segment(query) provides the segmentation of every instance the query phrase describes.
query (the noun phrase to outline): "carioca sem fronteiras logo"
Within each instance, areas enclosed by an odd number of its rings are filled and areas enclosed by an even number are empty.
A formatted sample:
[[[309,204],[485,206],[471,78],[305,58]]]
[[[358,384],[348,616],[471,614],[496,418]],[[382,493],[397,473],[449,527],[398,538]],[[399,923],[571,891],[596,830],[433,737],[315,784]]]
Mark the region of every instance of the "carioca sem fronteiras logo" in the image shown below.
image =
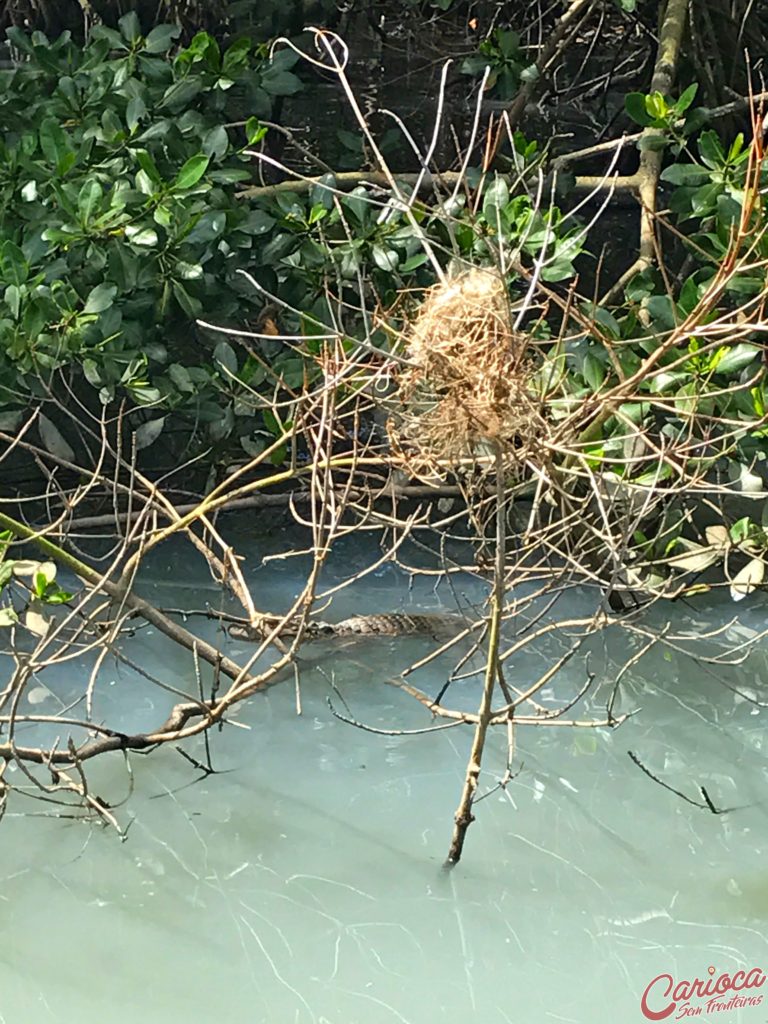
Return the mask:
[[[679,1019],[761,1005],[763,996],[754,992],[765,984],[766,976],[762,970],[756,967],[748,971],[739,970],[732,974],[725,972],[715,977],[716,969],[712,965],[708,969],[709,977],[704,980],[698,979],[676,981],[672,975],[663,973],[654,978],[644,990],[641,1000],[641,1010],[646,1020],[657,1021],[669,1019]]]

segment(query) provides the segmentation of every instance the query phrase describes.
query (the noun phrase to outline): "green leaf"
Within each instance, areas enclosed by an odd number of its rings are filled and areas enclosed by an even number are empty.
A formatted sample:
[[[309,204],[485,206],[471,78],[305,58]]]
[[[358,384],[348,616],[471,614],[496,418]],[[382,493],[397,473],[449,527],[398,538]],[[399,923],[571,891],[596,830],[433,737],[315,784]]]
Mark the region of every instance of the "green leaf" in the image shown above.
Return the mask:
[[[271,62],[271,66],[277,70],[289,70],[297,64],[300,58],[299,54],[292,48],[286,47],[282,49],[273,51]]]
[[[173,187],[179,190],[184,190],[193,187],[204,175],[209,163],[210,157],[202,153],[200,153],[188,159],[182,167],[175,180]]]
[[[292,389],[300,388],[304,380],[305,365],[303,360],[299,358],[288,358],[280,363],[279,367],[274,367],[279,373],[285,386]]]
[[[409,273],[428,262],[428,257],[426,253],[417,253],[405,260],[400,266],[400,272],[404,274]]]
[[[629,117],[636,123],[642,127],[650,126],[653,122],[653,118],[650,116],[646,107],[646,98],[645,94],[638,92],[633,92],[625,95],[625,110]]]
[[[175,271],[179,278],[183,280],[198,280],[202,278],[204,274],[203,267],[199,264],[194,264],[179,260],[175,265]]]
[[[499,30],[496,34],[496,40],[501,54],[508,59],[518,54],[520,46],[520,38],[518,34],[511,30]]]
[[[126,237],[132,244],[144,247],[152,247],[158,245],[158,236],[156,231],[152,228],[135,225],[130,225],[125,228]]]
[[[113,29],[103,25],[97,24],[92,27],[91,32],[91,41],[102,41],[106,43],[110,49],[116,49],[125,52],[128,48],[124,39],[118,32]]]
[[[330,173],[324,173],[312,186],[310,190],[310,201],[313,207],[320,204],[330,211],[334,206],[334,197],[333,192],[337,187],[337,181],[335,176]]]
[[[208,158],[220,159],[226,155],[229,147],[229,138],[226,130],[222,125],[218,125],[210,130],[203,139],[202,146],[202,151]]]
[[[299,198],[295,192],[279,192],[275,197],[275,201],[282,212],[286,215],[297,220],[303,220],[304,216],[304,202]]]
[[[729,195],[723,194],[717,196],[717,200],[716,204],[718,219],[721,223],[729,227],[741,219],[742,205]]]
[[[684,316],[689,315],[695,308],[699,301],[700,289],[697,281],[695,275],[687,277],[680,290],[677,306]]]
[[[193,228],[184,239],[186,243],[196,245],[208,243],[219,237],[223,232],[226,225],[226,213],[216,210],[209,210],[201,216]]]
[[[48,320],[51,313],[46,303],[42,300],[27,302],[23,313],[22,320],[24,330],[30,342],[35,342],[38,338]]]
[[[147,115],[147,109],[144,100],[139,96],[132,96],[128,103],[126,110],[126,123],[132,135],[135,132],[140,123]]]
[[[737,372],[752,363],[761,353],[761,349],[753,344],[743,343],[739,343],[729,349],[727,353],[717,362],[716,371],[719,374],[729,374]]]
[[[274,226],[276,222],[272,216],[262,209],[257,208],[250,211],[243,222],[238,225],[238,229],[252,235],[260,235],[269,232]]]
[[[43,120],[39,130],[39,135],[42,151],[49,162],[58,168],[61,162],[67,155],[74,156],[69,138],[56,120],[50,117]]]
[[[177,363],[169,365],[168,374],[171,380],[178,390],[184,393],[194,393],[195,389],[188,370],[183,366]]]
[[[17,49],[31,56],[34,52],[28,33],[16,25],[6,29],[6,35],[10,43]]]
[[[159,225],[166,228],[171,228],[174,219],[173,212],[169,205],[164,203],[155,207],[153,214],[153,220]]]
[[[624,419],[629,421],[635,425],[641,425],[651,410],[651,404],[648,402],[633,402],[623,404],[619,407],[619,411]]]
[[[41,563],[39,570],[35,574],[33,580],[33,591],[38,598],[44,598],[50,584],[54,582],[56,573],[56,566],[53,562]]]
[[[676,325],[676,321],[674,305],[669,296],[663,295],[653,295],[647,301],[647,309],[654,322],[654,326],[658,329],[663,330],[672,330]]]
[[[85,226],[89,224],[94,214],[100,207],[103,196],[103,190],[101,185],[98,180],[92,178],[85,181],[78,194],[78,210],[81,221]]]
[[[232,346],[226,341],[221,341],[216,346],[214,350],[214,360],[222,366],[229,374],[236,375],[238,368],[238,361],[236,353]]]
[[[649,384],[651,393],[664,393],[683,384],[689,378],[689,374],[683,371],[678,371],[672,372],[664,371],[650,378]]]
[[[723,166],[725,162],[725,155],[717,133],[713,129],[702,133],[699,139],[699,153],[702,160],[706,165],[712,169],[717,169]]]
[[[230,185],[245,182],[252,182],[252,173],[245,168],[228,167],[228,168],[209,169],[207,177],[213,183]]]
[[[717,200],[721,193],[722,189],[721,183],[714,182],[694,190],[690,197],[691,210],[693,214],[702,217],[716,210]]]
[[[362,186],[356,186],[351,192],[340,200],[342,205],[351,211],[361,225],[365,223],[369,218],[371,209],[369,192]]]
[[[466,57],[460,66],[461,73],[473,76],[477,76],[482,75],[489,64],[488,58],[481,55]]]
[[[618,322],[611,312],[603,307],[593,303],[585,303],[585,314],[590,317],[597,324],[606,330],[612,339],[619,339],[621,336],[621,328]]]
[[[56,567],[55,563],[49,561],[40,564],[33,578],[33,589],[37,597],[43,597],[51,584],[54,583],[56,576]]]
[[[750,394],[752,399],[754,412],[759,418],[763,418],[765,414],[764,396],[760,387],[755,387],[750,390]]]
[[[204,88],[204,83],[200,77],[186,77],[168,87],[158,105],[160,109],[167,108],[174,112],[179,111],[190,104]]]
[[[137,13],[134,11],[130,11],[121,17],[118,22],[118,26],[123,37],[128,43],[136,43],[141,37],[141,28]]]
[[[675,103],[674,108],[677,113],[681,114],[689,108],[697,93],[698,87],[698,83],[695,82],[687,87]]]
[[[144,48],[145,52],[152,54],[166,53],[171,47],[175,39],[177,39],[181,32],[180,27],[175,25],[159,25],[152,29],[146,38]]]
[[[137,188],[140,193],[147,196],[155,195],[157,186],[147,174],[144,170],[139,170],[136,176],[135,183]],[[157,208],[154,215],[156,220],[158,219],[157,212]]]
[[[144,143],[159,140],[157,139],[165,140],[172,132],[175,126],[171,120],[165,118],[155,121],[133,141]]]
[[[244,128],[249,145],[254,146],[258,144],[267,134],[268,128],[260,123],[259,119],[255,117],[249,117]]]
[[[221,65],[223,73],[230,75],[234,74],[247,65],[247,59],[251,45],[251,41],[246,36],[236,40],[228,47],[223,56],[222,65]]]
[[[290,96],[296,94],[303,88],[301,80],[292,72],[279,70],[273,70],[269,69],[262,75],[261,82],[262,87],[270,96]]]
[[[695,164],[675,163],[664,169],[661,174],[661,180],[679,186],[696,186],[704,183],[710,180],[710,170]]]
[[[203,307],[199,299],[189,293],[179,282],[174,280],[172,284],[173,293],[179,305],[186,314],[192,318],[196,318],[201,315]]]
[[[633,482],[640,486],[644,486],[655,485],[670,478],[673,473],[672,467],[666,463],[660,467],[657,464],[653,469],[634,478]]]
[[[57,428],[42,412],[38,417],[38,429],[42,443],[48,452],[61,461],[74,462],[75,457],[73,449],[63,437]]]
[[[603,384],[605,377],[605,368],[603,364],[593,353],[588,351],[585,356],[582,368],[582,374],[586,382],[593,392],[598,392]]]
[[[260,456],[266,447],[266,441],[264,437],[257,437],[254,439],[248,435],[244,435],[239,438],[240,444],[246,454],[252,458],[256,458]]]
[[[375,244],[372,249],[372,257],[376,265],[382,270],[386,272],[392,273],[396,271],[399,263],[399,258],[398,254],[395,250],[386,248]]]
[[[161,397],[159,390],[157,388],[140,385],[129,385],[130,392],[136,402],[145,405],[152,405],[158,403]]]
[[[165,423],[166,417],[164,416],[146,422],[139,427],[135,432],[135,443],[138,451],[149,446],[159,437],[163,430]]]
[[[145,173],[154,183],[159,184],[163,181],[162,177],[151,155],[146,150],[140,149],[136,149],[135,154],[136,158],[141,168]]]
[[[509,202],[509,188],[505,180],[501,177],[496,177],[486,189],[483,198],[483,214],[488,222],[493,226],[497,228],[498,211],[503,210]]]
[[[117,291],[117,286],[112,284],[102,283],[92,289],[87,298],[84,310],[85,314],[98,314],[108,309],[112,304]]]
[[[92,359],[84,359],[82,365],[83,373],[87,381],[94,387],[98,388],[102,387],[104,382],[101,376],[96,362]]]
[[[728,163],[741,163],[748,159],[749,153],[744,150],[744,133],[738,133],[731,144],[727,157]]]
[[[645,103],[648,114],[657,122],[666,120],[670,112],[670,109],[666,99],[662,93],[655,91],[645,96]]]
[[[20,312],[22,292],[20,287],[16,285],[8,285],[5,290],[4,295],[4,300],[8,307],[14,319],[17,320]]]
[[[208,429],[209,435],[213,441],[220,441],[229,436],[234,428],[235,419],[233,410],[231,405],[227,405],[222,415],[218,417],[215,421],[211,422]]]
[[[182,51],[179,55],[179,60],[185,62],[204,61],[211,69],[218,70],[220,66],[220,50],[217,42],[208,32],[200,31],[192,39],[187,49]]]
[[[4,283],[15,285],[22,285],[27,281],[29,269],[28,265],[20,248],[10,240],[6,240],[0,248],[0,274]]]
[[[543,281],[552,282],[556,282],[564,280],[573,275],[574,268],[571,260],[566,258],[557,258],[551,261],[547,261],[542,268],[540,276]]]
[[[733,523],[730,528],[730,538],[735,545],[739,545],[748,539],[750,530],[751,521],[750,517],[745,516]]]

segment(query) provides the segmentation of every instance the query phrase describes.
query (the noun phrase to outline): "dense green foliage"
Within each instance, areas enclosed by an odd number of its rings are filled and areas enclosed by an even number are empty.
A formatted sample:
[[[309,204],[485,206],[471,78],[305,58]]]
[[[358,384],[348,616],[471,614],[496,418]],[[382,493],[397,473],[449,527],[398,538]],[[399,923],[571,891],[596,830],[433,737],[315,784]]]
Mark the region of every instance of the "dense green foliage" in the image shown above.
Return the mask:
[[[661,173],[662,181],[675,187],[669,196],[669,207],[684,235],[684,272],[673,282],[664,272],[653,268],[635,276],[626,286],[626,303],[590,311],[598,329],[596,338],[586,336],[568,344],[556,357],[572,371],[563,377],[565,389],[574,397],[599,391],[617,381],[608,348],[627,377],[636,372],[644,359],[656,351],[675,328],[693,317],[701,301],[719,280],[718,301],[697,324],[684,352],[677,347],[664,353],[653,370],[640,383],[638,389],[657,400],[653,410],[639,401],[604,424],[604,434],[592,453],[601,461],[621,460],[626,453],[627,422],[647,426],[664,438],[698,437],[700,443],[691,447],[702,468],[724,465],[723,459],[735,460],[732,475],[755,459],[766,460],[765,383],[762,367],[763,346],[758,336],[718,345],[707,341],[707,325],[720,318],[734,316],[742,303],[760,295],[764,288],[762,261],[767,254],[759,205],[742,228],[745,237],[740,248],[737,236],[745,200],[750,153],[741,134],[726,148],[714,130],[702,131],[692,144],[691,136],[702,117],[702,111],[681,121],[696,92],[692,86],[676,101],[656,95],[627,97],[627,105],[640,123],[664,130],[659,142],[674,149],[679,158]],[[656,455],[649,452],[647,468],[636,463],[634,471],[617,464],[616,471],[641,483],[673,477],[672,465],[658,466]]]
[[[488,66],[489,72],[486,86],[489,91],[497,94],[500,99],[511,99],[517,92],[521,82],[525,78],[528,62],[522,49],[519,35],[510,29],[495,29],[489,37],[481,41],[476,54],[466,58],[461,65],[463,73],[476,77],[482,76]],[[535,67],[528,67],[528,75],[535,74]]]
[[[327,316],[326,294],[339,291],[359,308],[362,300],[390,305],[402,287],[432,283],[417,224],[441,246],[442,258],[488,259],[498,244],[521,245],[523,258],[535,259],[547,234],[551,255],[542,271],[544,281],[568,278],[580,248],[576,227],[561,225],[558,211],[536,212],[528,195],[511,196],[505,182],[490,180],[479,215],[469,217],[462,197],[448,210],[416,206],[412,220],[362,186],[345,195],[332,192],[332,175],[308,190],[269,190],[251,203],[237,194],[253,173],[248,147],[261,143],[272,99],[301,89],[292,50],[269,53],[241,38],[224,51],[204,32],[173,53],[176,29],[160,25],[144,37],[135,16],[127,15],[117,31],[97,26],[84,50],[65,35],[52,44],[40,34],[11,33],[27,60],[10,75],[0,101],[2,141],[0,252],[0,411],[7,429],[30,396],[47,394],[64,370],[89,405],[88,389],[104,405],[126,396],[136,408],[157,408],[163,416],[138,415],[140,448],[157,439],[169,411],[186,419],[185,444],[189,450],[230,440],[251,455],[280,427],[257,394],[298,388],[312,370],[312,341],[301,350],[265,339],[243,360],[234,345],[193,325],[197,317],[218,325],[252,327],[265,300],[238,271],[245,269],[303,316],[288,314],[290,332],[315,333]],[[519,137],[519,161],[532,160],[536,147]],[[361,316],[344,325],[354,334]]]
[[[128,401],[139,448],[152,444],[171,423],[184,424],[178,455],[209,449],[255,455],[285,426],[269,407],[277,394],[288,398],[312,379],[321,335],[338,307],[346,310],[339,328],[350,340],[370,328],[362,309],[391,308],[404,289],[415,295],[435,280],[424,239],[442,262],[494,263],[502,250],[515,288],[515,260],[528,265],[545,284],[567,281],[588,241],[578,221],[537,200],[535,187],[538,146],[517,133],[507,159],[518,169],[514,179],[467,170],[467,186],[480,192],[470,205],[463,189],[445,204],[403,203],[363,185],[341,192],[331,173],[308,187],[303,182],[239,194],[254,177],[250,147],[262,145],[273,100],[302,90],[294,53],[238,39],[223,50],[206,32],[179,48],[176,28],[160,24],[144,37],[136,15],[126,15],[115,30],[97,26],[83,49],[65,34],[52,44],[41,34],[10,33],[15,47],[26,56],[0,96],[0,208],[0,427],[13,428],[31,397],[55,393],[64,375],[86,406]],[[629,282],[624,303],[582,309],[593,329],[545,349],[540,376],[554,418],[566,415],[576,401],[615,384],[617,368],[627,377],[696,306],[725,257],[742,207],[748,156],[740,138],[726,149],[711,130],[689,143],[704,114],[691,109],[696,90],[691,86],[679,99],[631,93],[626,108],[637,123],[659,129],[659,145],[672,146],[678,158],[662,175],[675,189],[669,205],[690,238],[686,276],[672,289],[665,274],[650,270]],[[759,375],[759,347],[751,341],[713,347],[692,336],[687,355],[668,351],[641,385],[639,399],[605,421],[590,453],[596,465],[614,462],[617,474],[638,482],[663,479],[672,469],[625,458],[627,422],[675,437],[701,427],[700,414],[743,422],[743,430],[710,430],[699,452],[702,464],[762,457],[765,398]],[[195,322],[254,330],[270,294],[287,304],[281,328],[306,340],[295,345],[263,337],[243,349]],[[715,315],[763,287],[758,265],[731,277]],[[499,31],[486,44],[513,67],[517,53],[515,36]],[[44,443],[65,455],[69,448],[50,423]],[[661,412],[641,401],[643,393],[670,398]],[[520,78],[499,72],[498,87],[514,90]],[[557,327],[542,320],[535,329],[543,340]],[[386,347],[389,336],[377,331],[367,341]],[[240,271],[258,281],[260,292]]]
[[[14,33],[14,43],[28,55],[28,61],[10,76],[0,100],[3,139],[0,157],[0,275],[5,286],[0,311],[0,383],[3,402],[18,404],[19,392],[39,393],[51,384],[53,371],[75,364],[106,404],[122,389],[138,404],[160,404],[167,409],[194,406],[197,418],[221,420],[221,409],[206,398],[217,371],[211,359],[200,360],[189,324],[206,309],[223,322],[236,316],[243,305],[235,269],[251,264],[272,219],[237,202],[233,186],[251,178],[244,132],[225,128],[225,111],[234,105],[268,116],[272,97],[297,92],[301,82],[290,70],[296,56],[286,51],[269,60],[263,47],[253,54],[247,41],[238,41],[222,54],[210,36],[198,35],[191,45],[168,57],[177,29],[160,25],[143,38],[134,16],[121,20],[120,32],[96,27],[91,43],[82,51],[65,35],[51,45],[43,36]],[[257,142],[264,132],[255,119],[247,125],[251,142]],[[197,365],[185,366],[196,347]]]

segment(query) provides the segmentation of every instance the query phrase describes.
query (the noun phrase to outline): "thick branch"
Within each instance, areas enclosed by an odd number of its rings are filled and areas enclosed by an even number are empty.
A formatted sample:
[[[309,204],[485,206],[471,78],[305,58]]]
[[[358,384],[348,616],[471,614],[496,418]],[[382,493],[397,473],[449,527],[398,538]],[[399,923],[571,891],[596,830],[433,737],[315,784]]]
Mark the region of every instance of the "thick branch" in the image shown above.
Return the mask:
[[[447,868],[460,861],[467,830],[474,819],[472,808],[478,786],[485,741],[493,714],[493,696],[496,680],[500,673],[499,650],[504,601],[506,558],[506,513],[503,456],[501,445],[497,441],[495,459],[496,489],[496,552],[487,657],[483,692],[462,794],[455,814],[453,835],[446,863]]]
[[[650,148],[653,144],[652,140],[662,135],[661,130],[650,127],[644,129],[640,143],[641,150],[640,163],[636,177],[638,196],[641,205],[639,256],[604,298],[603,302],[619,292],[632,277],[654,264],[656,256],[656,244],[655,227],[658,185],[663,159],[663,149]],[[651,91],[669,95],[672,89],[678,61],[689,0],[667,0],[662,21],[657,56],[651,83]]]

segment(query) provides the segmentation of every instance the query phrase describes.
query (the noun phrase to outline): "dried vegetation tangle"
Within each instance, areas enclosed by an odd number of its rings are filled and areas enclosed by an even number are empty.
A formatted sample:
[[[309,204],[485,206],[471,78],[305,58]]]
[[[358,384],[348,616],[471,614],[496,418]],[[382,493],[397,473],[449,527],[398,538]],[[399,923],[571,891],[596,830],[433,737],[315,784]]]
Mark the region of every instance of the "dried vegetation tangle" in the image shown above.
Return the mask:
[[[567,340],[588,328],[611,349],[611,341],[572,295],[558,295],[539,280],[549,255],[545,240],[533,271],[520,268],[515,253],[492,249],[487,264],[447,276],[442,269],[451,254],[423,241],[440,274],[387,353],[371,334],[349,344],[343,283],[326,279],[327,320],[317,349],[317,382],[289,392],[276,388],[273,412],[282,430],[262,452],[214,480],[201,499],[185,493],[184,478],[195,466],[176,467],[161,481],[143,476],[126,419],[106,420],[51,391],[16,436],[0,434],[0,462],[17,458],[44,467],[48,488],[31,502],[38,526],[1,510],[0,526],[13,534],[6,561],[24,544],[25,563],[11,581],[19,622],[3,632],[6,679],[0,698],[2,807],[17,795],[55,805],[53,813],[94,815],[123,832],[115,798],[91,792],[87,764],[97,755],[119,751],[129,767],[132,753],[183,741],[235,723],[235,709],[273,683],[294,684],[299,712],[304,664],[297,655],[314,619],[330,620],[328,609],[337,594],[387,562],[449,586],[465,576],[485,590],[486,602],[473,607],[452,591],[462,621],[448,640],[426,638],[424,655],[386,680],[425,708],[425,729],[468,726],[475,736],[448,860],[457,861],[479,797],[512,781],[519,761],[520,728],[614,728],[634,711],[619,688],[625,675],[656,646],[719,667],[743,661],[762,634],[734,649],[725,626],[702,639],[674,629],[660,598],[682,597],[700,580],[700,564],[678,562],[637,539],[643,529],[662,537],[693,495],[722,521],[736,489],[701,470],[701,452],[714,445],[724,457],[742,423],[712,420],[693,394],[685,414],[687,430],[662,438],[627,418],[625,463],[649,468],[650,482],[629,485],[604,473],[594,449],[595,428],[638,401],[667,412],[668,399],[642,388],[661,360],[697,334],[706,350],[763,329],[763,297],[747,300],[734,315],[711,317],[719,296],[750,255],[756,225],[747,211],[716,283],[633,374],[617,373],[602,389],[573,401],[562,388],[562,353]],[[294,601],[282,614],[256,604],[222,512],[235,508],[261,509],[274,499],[284,505],[307,539],[280,557],[311,554],[312,564]],[[187,543],[204,558],[222,595],[220,607],[179,610],[157,608],[133,591],[149,553],[166,542]],[[139,734],[100,719],[98,692],[115,663],[138,673],[167,696],[169,713]],[[381,543],[366,569],[330,585],[321,574],[337,540],[355,531],[373,533]],[[585,655],[607,630],[620,635],[624,651],[599,713],[582,711],[597,682]],[[134,629],[139,621],[150,623],[183,651],[184,665],[173,680],[157,677]],[[86,555],[78,517],[95,495],[106,496],[114,542],[100,561]],[[84,681],[78,697],[52,715],[39,714],[29,696],[41,680],[79,671]],[[79,582],[71,599],[52,609],[35,593],[35,576],[50,562]],[[345,76],[342,42],[317,32],[326,71],[336,73],[372,151],[377,147]],[[49,421],[69,416],[89,460],[51,451],[40,431],[42,410]],[[485,778],[481,755],[491,727],[506,731],[506,757]],[[235,658],[223,628],[233,620],[257,640],[247,657]],[[205,642],[187,624],[195,613],[220,620],[219,643]],[[380,169],[402,209],[412,214],[420,183],[407,195],[382,159]],[[560,314],[560,335],[535,344],[534,326],[555,310]],[[439,663],[444,680],[437,693],[416,685],[419,671]],[[578,587],[594,598],[588,615],[567,610],[568,593]],[[470,680],[481,695],[477,711],[466,711],[455,684]],[[507,275],[517,270],[525,292],[512,312]],[[369,425],[382,412],[388,419],[389,444]],[[249,333],[220,326],[220,332],[247,349]],[[369,287],[370,307],[358,312],[372,325],[378,300]],[[394,394],[378,400],[378,385],[384,379],[396,382]],[[529,187],[546,209],[542,174]],[[611,598],[618,593],[632,597],[615,616]],[[333,712],[360,729],[371,727],[335,707]],[[608,175],[595,186],[595,196],[612,189]],[[289,454],[278,469],[269,459],[283,448]],[[280,301],[252,279],[265,301]],[[194,766],[203,773],[213,770],[207,757]]]

